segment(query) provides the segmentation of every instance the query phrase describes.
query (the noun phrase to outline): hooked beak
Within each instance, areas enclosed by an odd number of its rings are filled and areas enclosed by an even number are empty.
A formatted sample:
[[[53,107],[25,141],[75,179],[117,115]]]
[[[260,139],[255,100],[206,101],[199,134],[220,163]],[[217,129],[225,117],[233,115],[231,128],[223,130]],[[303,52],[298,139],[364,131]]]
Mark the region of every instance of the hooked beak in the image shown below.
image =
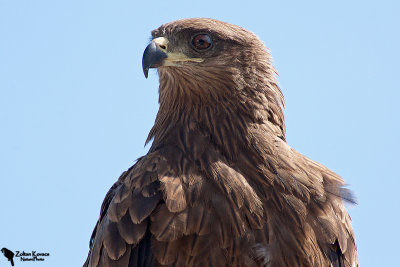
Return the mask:
[[[202,58],[193,58],[187,57],[184,53],[178,52],[171,52],[173,51],[168,52],[168,48],[169,40],[164,37],[159,37],[154,39],[153,39],[151,43],[147,46],[143,54],[142,62],[142,66],[144,74],[147,79],[148,75],[149,68],[157,68],[163,66],[174,66],[176,67],[183,66],[182,64],[185,62],[195,62],[199,63],[205,60]]]
[[[148,72],[150,68],[156,68],[162,65],[163,60],[167,58],[168,56],[167,52],[166,51],[166,46],[168,42],[167,38],[161,37],[160,37],[155,39],[148,45],[144,51],[142,59],[142,66],[144,74],[144,75],[147,79],[148,75]]]

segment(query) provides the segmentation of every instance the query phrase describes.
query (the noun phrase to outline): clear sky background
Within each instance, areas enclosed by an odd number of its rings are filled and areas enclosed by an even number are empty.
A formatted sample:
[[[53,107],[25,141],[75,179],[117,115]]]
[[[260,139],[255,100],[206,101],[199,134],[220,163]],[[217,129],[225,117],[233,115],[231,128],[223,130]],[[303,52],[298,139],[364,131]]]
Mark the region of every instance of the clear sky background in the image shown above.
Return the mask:
[[[149,72],[149,80],[144,78],[141,67],[142,53],[149,40],[151,30],[166,22],[186,17],[210,17],[242,26],[256,33],[271,50],[287,106],[285,111],[288,143],[304,154],[326,165],[343,177],[357,196],[360,205],[348,207],[353,220],[361,266],[395,266],[398,262],[400,206],[399,195],[399,145],[400,7],[400,1],[258,1],[108,1],[0,0],[0,246],[15,250],[49,252],[50,256],[43,262],[30,263],[17,261],[15,266],[60,267],[81,266],[86,258],[90,235],[98,217],[101,203],[109,188],[124,170],[131,166],[137,158],[147,152],[144,142],[153,123],[158,106],[158,78],[155,71]],[[0,266],[9,266],[4,257],[0,253]]]

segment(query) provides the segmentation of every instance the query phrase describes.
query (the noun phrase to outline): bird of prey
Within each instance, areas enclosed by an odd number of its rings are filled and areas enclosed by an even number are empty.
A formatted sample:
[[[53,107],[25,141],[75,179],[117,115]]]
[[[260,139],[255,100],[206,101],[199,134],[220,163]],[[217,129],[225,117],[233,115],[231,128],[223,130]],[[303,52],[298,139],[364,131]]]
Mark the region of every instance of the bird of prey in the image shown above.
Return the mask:
[[[352,198],[341,178],[324,166],[304,156],[289,146],[285,140],[284,100],[268,50],[255,34],[238,26],[211,19],[182,19],[164,24],[152,32],[152,40],[145,50],[142,59],[144,73],[147,78],[149,68],[157,68],[159,77],[159,110],[146,142],[153,141],[148,153],[122,174],[108,192],[101,207],[100,217],[91,236],[89,254],[84,266],[122,266],[209,266],[213,267],[228,266],[330,266],[351,267],[358,266],[356,246],[350,218],[344,206],[344,200]]]

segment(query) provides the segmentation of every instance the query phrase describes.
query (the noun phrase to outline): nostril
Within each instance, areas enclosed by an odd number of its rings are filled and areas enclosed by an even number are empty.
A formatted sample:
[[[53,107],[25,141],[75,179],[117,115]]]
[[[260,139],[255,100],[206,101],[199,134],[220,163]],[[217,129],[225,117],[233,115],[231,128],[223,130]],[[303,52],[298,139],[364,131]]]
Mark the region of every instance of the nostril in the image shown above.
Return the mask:
[[[166,47],[167,46],[163,45],[158,46],[162,49],[166,49]]]

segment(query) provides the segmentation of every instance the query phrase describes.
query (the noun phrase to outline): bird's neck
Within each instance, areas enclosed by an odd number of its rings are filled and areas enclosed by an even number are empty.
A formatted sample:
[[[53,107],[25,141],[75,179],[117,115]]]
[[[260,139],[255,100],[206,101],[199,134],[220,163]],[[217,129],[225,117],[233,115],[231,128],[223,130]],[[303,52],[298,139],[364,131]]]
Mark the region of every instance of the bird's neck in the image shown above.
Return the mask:
[[[212,145],[228,158],[233,159],[237,158],[238,153],[250,153],[256,138],[265,138],[260,135],[255,135],[254,131],[261,128],[272,135],[284,139],[284,124],[282,107],[275,95],[269,95],[264,89],[254,88],[246,88],[247,84],[238,85],[232,82],[223,82],[212,84],[194,80],[188,83],[183,73],[178,73],[173,76],[169,73],[158,72],[160,76],[159,99],[160,107],[154,125],[149,134],[147,142],[153,139],[152,149],[166,145],[182,146],[182,150],[186,149],[189,144],[190,140],[196,140],[200,135],[207,140],[208,145]],[[276,84],[267,84],[262,86],[276,86]],[[234,79],[228,79],[224,81],[234,81]],[[243,87],[238,90],[238,86]]]
[[[204,105],[194,107],[190,110],[184,109],[165,112],[161,107],[158,113],[155,124],[149,134],[149,138],[154,138],[152,147],[157,147],[167,145],[173,145],[179,147],[184,151],[198,144],[202,143],[205,145],[212,145],[228,158],[236,158],[239,145],[247,143],[249,118],[237,111],[236,107],[228,107]]]

